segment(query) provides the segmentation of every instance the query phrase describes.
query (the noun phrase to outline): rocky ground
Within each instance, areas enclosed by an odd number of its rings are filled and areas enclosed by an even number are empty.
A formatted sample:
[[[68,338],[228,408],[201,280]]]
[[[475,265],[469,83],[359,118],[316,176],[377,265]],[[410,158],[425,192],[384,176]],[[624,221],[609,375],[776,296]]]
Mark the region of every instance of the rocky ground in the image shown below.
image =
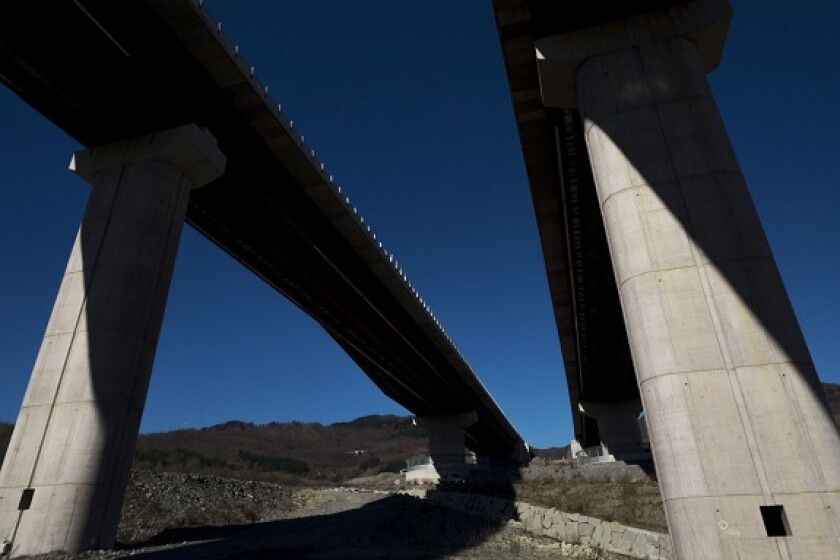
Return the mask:
[[[533,559],[582,558],[589,559],[610,558],[587,547],[576,546],[529,534],[516,522],[496,523],[476,517],[461,514],[416,498],[384,491],[372,491],[353,488],[309,489],[196,475],[141,472],[132,476],[119,532],[122,546],[116,550],[71,554],[56,553],[36,557],[42,560],[106,560],[131,557],[146,560],[217,560],[430,558],[507,560],[513,558]]]
[[[174,539],[173,534],[184,527],[252,524],[279,519],[305,508],[318,499],[317,491],[302,487],[289,487],[263,482],[247,481],[204,475],[195,475],[180,473],[157,473],[146,471],[134,471],[131,475],[117,537],[122,545],[136,546]]]

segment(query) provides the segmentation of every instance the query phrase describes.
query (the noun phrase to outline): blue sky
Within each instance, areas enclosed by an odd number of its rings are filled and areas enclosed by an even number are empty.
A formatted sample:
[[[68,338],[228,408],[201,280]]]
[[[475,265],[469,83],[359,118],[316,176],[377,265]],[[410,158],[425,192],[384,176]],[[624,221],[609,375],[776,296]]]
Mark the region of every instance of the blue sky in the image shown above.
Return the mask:
[[[527,441],[539,447],[566,444],[572,434],[564,377],[540,249],[489,0],[386,2],[382,0],[255,1],[207,0],[207,6],[259,75],[380,238],[401,264],[498,403]],[[735,13],[721,67],[709,77],[822,380],[840,383],[840,294],[838,290],[840,235],[836,216],[840,203],[840,113],[836,105],[840,82],[840,8],[832,1],[800,3],[733,1]],[[407,413],[380,392],[313,321],[189,228],[185,228],[142,427],[147,432],[240,419],[256,422],[298,420],[328,423],[373,413]],[[4,89],[0,93],[0,253],[4,264],[0,278],[0,420],[15,419],[90,188],[65,169],[77,144]]]

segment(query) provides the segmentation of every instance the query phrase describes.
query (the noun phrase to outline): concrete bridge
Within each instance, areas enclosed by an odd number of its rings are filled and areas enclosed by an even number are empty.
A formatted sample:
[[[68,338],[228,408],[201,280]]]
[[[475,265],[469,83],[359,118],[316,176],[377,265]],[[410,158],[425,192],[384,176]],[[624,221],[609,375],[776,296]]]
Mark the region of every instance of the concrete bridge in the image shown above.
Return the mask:
[[[75,154],[70,168],[92,184],[91,195],[44,338],[0,476],[0,540],[10,541],[12,555],[106,547],[113,544],[182,227],[184,220],[314,318],[327,331],[384,393],[410,410],[430,427],[431,454],[463,453],[464,445],[490,460],[515,457],[524,444],[405,275],[319,161],[200,2],[189,0],[65,1],[50,4],[48,18],[38,3],[15,3],[3,8],[0,20],[0,77],[5,85],[88,149]]]
[[[836,558],[840,547],[840,442],[813,365],[705,76],[720,60],[732,12],[727,0],[656,0],[628,3],[593,2],[563,3],[546,0],[492,0],[541,239],[568,382],[576,436],[586,447],[604,441],[616,456],[638,458],[643,454],[636,418],[644,410],[670,530],[679,559]]]
[[[492,0],[534,201],[570,391],[576,435],[585,446],[604,441],[618,456],[639,457],[635,417],[644,408],[671,533],[680,558],[835,558],[840,543],[840,439],[824,403],[817,377],[705,77],[719,62],[731,12],[726,0],[651,0],[614,8],[604,1],[574,4],[535,0]],[[436,441],[467,445],[482,454],[505,457],[521,442],[410,285],[233,47],[196,2],[181,0],[69,1],[54,5],[49,20],[26,2],[4,7],[0,27],[0,75],[7,86],[90,149],[77,155],[73,168],[93,184],[93,194],[43,343],[0,482],[0,530],[14,542],[13,554],[106,546],[112,539],[136,434],[181,225],[184,219],[318,320],[384,392],[428,420]]]

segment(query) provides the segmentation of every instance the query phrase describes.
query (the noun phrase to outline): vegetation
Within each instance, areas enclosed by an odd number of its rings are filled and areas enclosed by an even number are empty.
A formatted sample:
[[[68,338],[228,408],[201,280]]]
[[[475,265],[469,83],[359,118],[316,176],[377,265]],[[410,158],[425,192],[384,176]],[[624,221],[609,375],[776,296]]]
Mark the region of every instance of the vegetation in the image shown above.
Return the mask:
[[[238,454],[240,458],[244,461],[250,469],[265,472],[276,472],[280,471],[298,475],[302,475],[310,471],[309,465],[304,461],[287,457],[272,455],[266,455],[240,450]]]
[[[177,447],[172,449],[161,449],[157,448],[145,449],[138,449],[134,458],[134,468],[157,471],[192,471],[200,470],[210,467],[228,467],[227,463],[219,458],[207,457],[191,450]]]
[[[340,482],[356,477],[388,472],[396,473],[403,469],[405,458],[426,453],[425,433],[413,424],[411,418],[391,415],[369,415],[350,421],[327,425],[298,422],[258,424],[236,420],[201,429],[191,429],[143,435],[139,438],[134,465],[136,469],[212,474],[257,480],[268,480],[286,483],[325,484]],[[530,501],[547,505],[578,499],[573,496],[560,496],[561,491],[547,489],[523,490]],[[833,415],[840,426],[840,384],[823,384]],[[12,434],[13,424],[0,421],[0,460],[4,457]],[[562,455],[566,448],[537,450],[538,455],[551,458]]]
[[[340,482],[356,477],[388,472],[396,473],[405,467],[405,458],[426,453],[425,434],[406,417],[374,415],[326,426],[318,423],[289,422],[285,423],[273,422],[263,425],[237,420],[197,430],[181,430],[143,435],[139,438],[134,468],[162,471],[200,473],[249,479],[277,481],[289,484],[328,484]]]
[[[316,423],[290,422],[286,423],[274,422],[262,425],[236,420],[200,429],[191,429],[141,435],[138,441],[133,467],[138,470],[199,473],[255,480],[264,480],[289,484],[330,484],[358,477],[386,472],[397,473],[405,467],[405,458],[426,453],[425,434],[407,417],[374,415],[326,426]],[[5,454],[14,425],[0,421],[0,461]]]
[[[389,437],[394,438],[398,437],[425,438],[426,436],[425,432],[414,424],[410,418],[391,415],[370,415],[361,417],[349,422],[343,422],[332,424],[331,427],[338,429],[383,429],[392,431]]]
[[[569,453],[569,445],[561,447],[554,447],[542,449],[532,448],[532,451],[535,456],[550,460],[558,460],[565,459]]]
[[[380,473],[400,473],[406,466],[405,460],[396,460],[379,464],[378,471]]]
[[[544,507],[552,507],[562,511],[579,513],[649,530],[668,532],[659,489],[655,482],[616,482],[569,480],[563,480],[562,484],[551,481],[518,481],[513,484],[515,499]]]

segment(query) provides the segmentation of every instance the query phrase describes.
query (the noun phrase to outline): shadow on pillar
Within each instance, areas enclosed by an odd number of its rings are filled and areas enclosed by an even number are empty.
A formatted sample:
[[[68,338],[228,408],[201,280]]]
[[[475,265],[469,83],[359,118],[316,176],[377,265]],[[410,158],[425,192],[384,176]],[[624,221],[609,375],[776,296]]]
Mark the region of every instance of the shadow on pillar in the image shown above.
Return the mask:
[[[733,150],[707,83],[695,84],[694,77],[680,76],[674,67],[644,70],[661,74],[650,76],[647,83],[626,81],[616,88],[628,92],[621,101],[632,109],[636,100],[665,99],[680,94],[679,82],[698,85],[705,97],[687,101],[683,107],[624,118],[616,113],[604,115],[585,115],[589,121],[585,127],[580,123],[580,134],[590,135],[596,129],[603,149],[621,154],[639,175],[638,187],[627,190],[648,189],[653,198],[640,200],[641,192],[632,193],[638,204],[648,206],[641,211],[656,220],[656,214],[667,212],[668,221],[673,220],[689,242],[683,249],[695,263],[699,263],[698,285],[717,308],[718,316],[706,318],[727,335],[747,334],[749,347],[739,347],[721,340],[720,345],[728,368],[750,367],[756,348],[766,356],[764,364],[787,364],[796,375],[791,380],[781,369],[759,373],[751,379],[745,370],[740,376],[750,384],[775,377],[773,389],[788,392],[793,400],[815,402],[821,417],[820,427],[829,432],[837,431],[829,412],[826,397]],[[649,143],[637,141],[646,118],[653,118],[661,127],[690,126],[651,141],[661,145],[660,153],[667,153],[676,144],[686,151],[672,153],[670,163],[651,153]],[[708,153],[693,152],[692,142],[706,143]],[[706,165],[720,168],[714,174],[697,175]],[[686,40],[684,45],[671,45],[673,50],[690,49]],[[612,252],[628,251],[613,242]],[[793,426],[799,420],[792,415],[787,417]],[[616,195],[602,193],[602,204],[608,204],[603,197]],[[630,337],[640,337],[628,327]],[[658,283],[668,282],[667,277],[659,277]],[[648,135],[662,134],[649,128]],[[605,83],[598,86],[604,88],[617,86]],[[626,239],[627,245],[638,240]]]
[[[840,517],[828,504],[840,501],[840,440],[809,353],[705,75],[719,60],[732,8],[725,0],[696,0],[667,10],[538,41],[544,102],[561,108],[570,91],[580,109],[579,135],[585,136],[614,268],[667,515],[678,556],[729,558],[831,557],[836,551]],[[783,535],[767,519],[778,511],[785,522]],[[547,94],[547,83],[557,87]]]
[[[179,241],[189,195],[189,188],[174,189],[168,181],[149,178],[137,189],[162,190],[152,195],[160,207],[139,224],[129,217],[123,220],[113,213],[119,207],[121,196],[128,186],[124,183],[114,192],[106,227],[102,230],[96,216],[86,216],[79,233],[86,297],[83,321],[87,323],[89,381],[96,410],[96,431],[89,433],[95,447],[90,450],[90,468],[95,470],[87,507],[91,513],[80,533],[95,539],[94,547],[107,548],[113,545],[141,420]],[[136,251],[146,262],[119,262],[118,251]],[[162,176],[171,171],[161,169]],[[168,194],[165,189],[177,191]]]
[[[134,453],[179,243],[191,191],[220,176],[224,167],[224,157],[217,151],[213,137],[189,125],[163,134],[196,136],[178,141],[197,145],[177,146],[164,159],[131,163],[139,169],[120,168],[118,184],[104,187],[113,191],[109,200],[97,200],[92,196],[79,235],[87,295],[84,320],[87,324],[90,380],[101,433],[91,454],[97,463],[94,490],[90,496],[91,515],[81,533],[96,538],[98,547],[109,547],[113,545]],[[88,176],[76,169],[98,189],[102,189],[100,173],[115,173],[117,168],[106,168]],[[110,207],[97,216],[95,207],[100,203],[110,203]],[[208,167],[196,173],[188,168],[192,165]],[[185,157],[176,150],[195,151]],[[193,157],[200,161],[182,161]]]
[[[179,128],[77,153],[70,167],[93,187],[32,375],[0,475],[0,529],[12,544],[11,556],[60,550],[73,551],[113,546],[130,470],[190,191],[220,177],[226,162],[210,134],[190,124]]]
[[[585,421],[594,421],[596,432],[601,445],[606,446],[609,452],[615,459],[630,464],[635,464],[642,468],[649,474],[653,474],[653,464],[649,446],[645,444],[646,426],[643,433],[643,423],[640,417],[642,410],[642,404],[639,398],[621,401],[587,402],[580,403],[586,417]]]

